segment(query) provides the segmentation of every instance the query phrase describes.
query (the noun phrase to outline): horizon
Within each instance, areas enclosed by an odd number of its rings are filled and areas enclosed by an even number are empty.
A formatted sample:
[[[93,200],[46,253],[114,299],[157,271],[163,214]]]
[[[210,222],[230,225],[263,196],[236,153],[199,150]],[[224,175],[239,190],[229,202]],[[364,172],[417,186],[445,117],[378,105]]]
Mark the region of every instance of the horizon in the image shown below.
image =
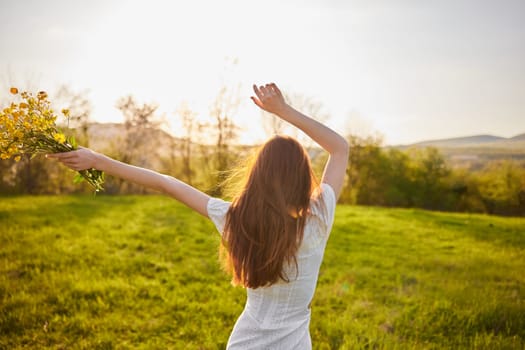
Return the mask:
[[[269,1],[255,10],[241,0],[230,0],[219,3],[209,1],[187,4],[114,0],[83,3],[54,0],[46,2],[5,0],[0,5],[0,51],[0,85],[23,88],[29,85],[51,92],[65,84],[77,92],[88,91],[86,97],[93,103],[92,122],[118,122],[124,120],[115,105],[118,98],[131,94],[141,103],[157,102],[160,114],[173,120],[173,112],[184,101],[204,119],[208,113],[209,106],[222,86],[239,87],[240,106],[234,118],[243,130],[239,143],[257,143],[265,137],[262,127],[253,128],[254,120],[260,123],[261,113],[250,103],[251,85],[275,81],[286,94],[299,94],[323,105],[322,113],[330,116],[326,123],[343,134],[352,133],[363,135],[380,133],[387,145],[410,144],[424,141],[487,134],[509,138],[518,135],[515,130],[525,130],[525,26],[520,14],[525,12],[525,2],[507,0],[499,3],[448,0],[436,4],[380,1],[293,1],[281,4],[276,0]],[[170,129],[177,130],[175,122]]]
[[[443,138],[437,139],[426,139],[404,144],[388,144],[384,142],[382,143],[382,147],[401,147],[417,145],[421,143],[428,143],[450,141],[463,139],[467,139],[479,137],[493,137],[498,139],[494,141],[510,140],[514,138],[519,137],[525,136],[525,129],[523,132],[507,137],[499,135],[491,134],[459,135],[461,136]],[[95,125],[93,124],[102,125],[124,125],[124,122],[106,121],[90,121],[87,125]],[[165,128],[161,126],[152,128],[155,130],[160,130],[167,133],[172,137],[176,138],[180,136],[175,134],[170,130]],[[233,142],[232,145],[241,146],[256,146],[266,141],[261,139],[259,143],[249,143]],[[349,134],[344,137],[353,136],[362,136],[360,135]],[[480,142],[483,143],[490,143],[490,141]],[[194,142],[199,143],[199,141],[197,140]]]

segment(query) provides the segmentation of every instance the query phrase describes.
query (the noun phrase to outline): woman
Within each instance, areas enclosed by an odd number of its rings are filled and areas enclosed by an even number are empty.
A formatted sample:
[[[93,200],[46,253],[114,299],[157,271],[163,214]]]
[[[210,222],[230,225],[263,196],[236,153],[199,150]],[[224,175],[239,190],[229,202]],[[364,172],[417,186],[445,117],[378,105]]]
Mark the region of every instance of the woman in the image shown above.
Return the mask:
[[[228,341],[228,349],[311,349],[311,341],[309,331],[310,305],[315,289],[320,266],[333,221],[336,201],[343,185],[348,157],[348,145],[344,138],[329,128],[294,109],[286,103],[281,92],[274,83],[258,87],[254,85],[255,96],[251,97],[254,103],[263,110],[274,114],[302,130],[329,153],[320,185],[316,184],[308,156],[303,147],[294,138],[277,136],[271,139],[261,147],[242,191],[229,203],[210,196],[174,178],[145,169],[122,163],[84,148],[72,152],[49,155],[75,170],[95,168],[117,177],[160,191],[177,199],[202,215],[211,219],[221,234],[227,268],[232,274],[233,283],[246,287],[248,296],[245,308],[236,323]]]

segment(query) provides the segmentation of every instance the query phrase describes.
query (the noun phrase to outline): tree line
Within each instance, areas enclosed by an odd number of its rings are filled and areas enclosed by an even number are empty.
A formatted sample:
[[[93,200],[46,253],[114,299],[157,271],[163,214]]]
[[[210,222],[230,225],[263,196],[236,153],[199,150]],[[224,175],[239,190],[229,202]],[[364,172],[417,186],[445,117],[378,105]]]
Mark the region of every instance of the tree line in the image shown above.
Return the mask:
[[[474,170],[452,166],[437,148],[417,148],[405,150],[384,147],[379,137],[360,137],[349,134],[348,139],[351,146],[346,182],[340,199],[340,203],[394,207],[420,208],[436,210],[485,213],[503,215],[525,215],[525,163],[514,160],[496,160],[487,162],[482,168]],[[124,117],[124,122],[119,128],[119,135],[111,142],[106,142],[103,152],[116,159],[139,166],[147,167],[174,176],[215,196],[227,195],[227,180],[246,158],[253,153],[256,146],[242,146],[237,143],[240,130],[233,118],[239,105],[237,90],[223,87],[210,107],[208,122],[197,121],[196,113],[184,102],[178,107],[175,114],[181,129],[178,137],[172,137],[161,129],[162,119],[158,112],[158,105],[151,103],[140,103],[132,96],[121,97],[116,105]],[[42,157],[25,157],[19,162],[7,160],[0,161],[0,195],[88,193],[92,190],[86,185],[72,184],[72,171]],[[62,106],[68,108],[72,117],[63,128],[76,137],[80,145],[90,146],[96,136],[92,131],[94,124],[89,119],[91,108],[89,101],[82,93],[76,93],[63,86],[56,95]],[[146,194],[148,190],[109,176],[105,184],[105,194]],[[287,96],[292,104],[300,104],[307,114],[324,116],[321,105],[303,95]],[[311,144],[307,144],[316,172],[320,175],[327,155]],[[266,115],[264,127],[268,134],[281,133],[286,126],[274,117]]]
[[[414,207],[435,210],[485,213],[503,215],[525,215],[525,164],[516,160],[495,160],[486,162],[484,166],[476,170],[452,166],[438,149],[431,147],[403,150],[382,147],[379,139],[371,137],[365,138],[350,136],[351,151],[347,173],[347,183],[343,191],[341,201],[346,203],[398,207]]]

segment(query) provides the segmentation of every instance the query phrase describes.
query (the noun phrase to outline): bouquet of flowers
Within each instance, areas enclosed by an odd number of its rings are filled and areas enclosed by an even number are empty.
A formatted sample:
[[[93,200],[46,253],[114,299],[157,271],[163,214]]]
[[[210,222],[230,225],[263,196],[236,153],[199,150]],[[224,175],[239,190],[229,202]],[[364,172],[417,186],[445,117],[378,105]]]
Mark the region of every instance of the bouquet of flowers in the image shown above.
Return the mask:
[[[36,96],[27,92],[19,93],[17,88],[11,88],[10,93],[19,97],[20,103],[12,103],[8,106],[0,110],[0,159],[13,159],[18,162],[24,154],[32,155],[72,151],[78,148],[74,137],[66,137],[57,127],[56,123],[57,116],[52,109],[46,92],[40,91]],[[86,181],[93,186],[96,192],[103,190],[104,176],[103,172],[95,169],[86,169],[78,172],[74,182]],[[69,112],[66,108],[61,111],[65,117],[69,119]]]

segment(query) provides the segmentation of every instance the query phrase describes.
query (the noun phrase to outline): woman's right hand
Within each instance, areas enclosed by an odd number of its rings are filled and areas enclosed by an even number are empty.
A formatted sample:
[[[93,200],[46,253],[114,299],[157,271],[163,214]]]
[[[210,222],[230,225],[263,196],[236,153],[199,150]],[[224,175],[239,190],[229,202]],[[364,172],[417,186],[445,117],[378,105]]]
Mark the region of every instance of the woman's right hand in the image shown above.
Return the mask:
[[[73,170],[79,171],[94,168],[96,168],[97,153],[87,148],[79,147],[79,149],[73,151],[60,153],[48,154],[47,153],[46,158],[54,158]]]
[[[258,86],[254,84],[253,89],[257,97],[251,96],[252,101],[259,107],[264,110],[271,113],[281,116],[289,106],[287,105],[281,92],[274,82],[269,84]]]

